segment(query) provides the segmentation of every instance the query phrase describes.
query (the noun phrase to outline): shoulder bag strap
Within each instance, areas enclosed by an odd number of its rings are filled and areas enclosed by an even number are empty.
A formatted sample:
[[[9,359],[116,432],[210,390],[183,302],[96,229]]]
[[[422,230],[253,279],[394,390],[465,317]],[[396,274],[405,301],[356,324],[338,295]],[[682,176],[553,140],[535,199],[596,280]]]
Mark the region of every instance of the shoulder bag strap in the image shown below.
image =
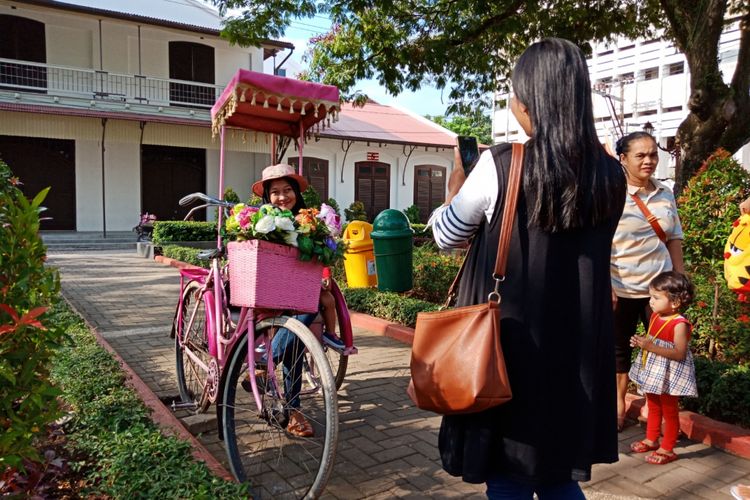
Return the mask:
[[[504,205],[503,217],[501,223],[497,256],[493,276],[496,281],[496,292],[498,283],[504,280],[513,224],[516,213],[517,204],[520,181],[522,177],[522,171],[524,152],[524,145],[517,143],[513,143],[511,164]]]
[[[643,214],[646,218],[646,219],[652,227],[656,234],[662,242],[666,243],[667,237],[661,226],[659,225],[657,217],[652,214],[637,194],[630,194],[630,195]]]
[[[502,258],[502,273],[504,273],[513,221],[515,214],[522,170],[524,151],[524,147],[522,144],[512,143],[512,154],[509,181],[506,190],[506,197],[504,205],[502,224],[499,240],[498,252],[495,266],[494,275],[498,276],[498,264]],[[443,307],[448,307],[455,296],[455,291],[461,277],[465,268],[466,258],[464,258],[460,268],[449,289],[447,299]],[[503,242],[505,242],[505,250],[501,253]],[[513,206],[509,208],[509,202]]]

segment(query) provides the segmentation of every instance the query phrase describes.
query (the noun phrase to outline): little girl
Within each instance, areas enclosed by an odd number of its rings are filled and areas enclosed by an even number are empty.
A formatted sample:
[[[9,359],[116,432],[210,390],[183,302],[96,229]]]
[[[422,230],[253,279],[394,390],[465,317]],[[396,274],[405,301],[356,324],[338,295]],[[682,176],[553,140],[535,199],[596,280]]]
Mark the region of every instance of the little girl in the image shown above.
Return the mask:
[[[693,286],[686,276],[673,270],[659,274],[649,284],[650,306],[653,312],[650,319],[648,333],[644,336],[633,336],[630,340],[631,347],[640,347],[628,376],[639,386],[639,393],[646,393],[648,412],[646,439],[631,444],[631,450],[636,453],[652,452],[645,460],[652,464],[667,464],[679,458],[673,451],[679,431],[678,396],[698,396],[693,360],[688,347],[692,327],[686,318],[678,312],[692,301],[694,294]],[[661,432],[662,417],[664,421],[664,430],[660,445],[659,440]]]

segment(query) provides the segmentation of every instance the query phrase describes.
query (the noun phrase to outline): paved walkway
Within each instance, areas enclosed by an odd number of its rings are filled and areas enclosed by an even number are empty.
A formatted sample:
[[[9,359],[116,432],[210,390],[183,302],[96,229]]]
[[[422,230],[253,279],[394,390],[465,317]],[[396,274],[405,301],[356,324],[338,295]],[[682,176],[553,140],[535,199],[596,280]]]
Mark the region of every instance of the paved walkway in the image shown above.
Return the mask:
[[[339,394],[341,428],[336,466],[325,496],[344,499],[409,497],[414,498],[484,498],[482,486],[465,484],[440,470],[436,446],[439,417],[414,408],[404,391],[408,381],[409,346],[362,329],[355,329],[355,338],[360,354],[351,359],[346,380]],[[63,294],[115,349],[152,390],[164,401],[176,396],[173,342],[168,336],[179,288],[179,276],[176,269],[138,257],[132,251],[110,252],[50,253],[48,263],[61,271]],[[662,467],[646,464],[640,456],[629,453],[628,444],[643,435],[639,427],[630,427],[620,435],[620,460],[617,464],[595,466],[593,481],[583,484],[587,499],[671,498],[676,499],[728,499],[730,486],[738,482],[750,483],[750,462],[702,444],[681,440],[676,450],[682,459]],[[220,461],[226,464],[223,448],[215,430],[207,430],[199,438]]]

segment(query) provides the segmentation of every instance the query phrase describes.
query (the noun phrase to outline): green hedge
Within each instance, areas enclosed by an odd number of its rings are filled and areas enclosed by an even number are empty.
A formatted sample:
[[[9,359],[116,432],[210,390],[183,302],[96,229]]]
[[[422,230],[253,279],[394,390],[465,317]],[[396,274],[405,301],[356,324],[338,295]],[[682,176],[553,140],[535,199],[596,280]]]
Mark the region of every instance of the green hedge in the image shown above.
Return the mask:
[[[197,266],[205,268],[208,268],[210,264],[210,260],[201,260],[197,258],[198,253],[205,250],[196,248],[174,245],[166,245],[161,248],[161,254],[166,257]]]
[[[163,245],[171,242],[186,241],[208,241],[215,240],[217,236],[216,231],[216,222],[181,221],[155,221],[152,236],[152,240],[155,245]]]
[[[393,292],[382,292],[372,288],[343,288],[342,291],[350,309],[369,314],[384,319],[411,327],[415,326],[417,313],[424,311],[436,311],[439,305],[401,295]]]
[[[414,298],[442,305],[446,299],[448,290],[456,276],[463,260],[463,253],[458,251],[452,252],[440,252],[435,249],[434,244],[428,244],[414,249],[413,259],[414,273],[414,288],[408,294]]]
[[[699,398],[682,398],[683,408],[728,423],[750,428],[750,367],[712,360],[696,356],[695,361]]]
[[[190,444],[173,436],[165,436],[151,420],[149,411],[130,387],[126,385],[126,377],[117,360],[100,346],[79,317],[64,306],[56,309],[55,321],[64,326],[73,339],[72,345],[61,350],[53,366],[53,378],[63,390],[62,398],[73,411],[73,420],[65,426],[69,445],[81,460],[75,465],[84,473],[87,484],[81,496],[88,498],[247,498],[247,487],[215,477],[205,464],[193,459]]]

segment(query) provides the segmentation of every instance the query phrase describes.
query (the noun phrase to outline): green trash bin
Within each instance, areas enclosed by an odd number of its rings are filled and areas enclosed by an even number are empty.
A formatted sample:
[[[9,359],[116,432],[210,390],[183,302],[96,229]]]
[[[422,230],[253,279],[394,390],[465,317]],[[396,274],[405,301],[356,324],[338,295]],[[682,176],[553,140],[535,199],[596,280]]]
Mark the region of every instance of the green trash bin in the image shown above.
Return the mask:
[[[370,235],[373,241],[376,266],[378,289],[382,291],[391,291],[400,292],[407,291],[413,288],[413,231],[406,216],[403,212],[392,209],[386,209],[377,216],[373,223],[373,230]]]

